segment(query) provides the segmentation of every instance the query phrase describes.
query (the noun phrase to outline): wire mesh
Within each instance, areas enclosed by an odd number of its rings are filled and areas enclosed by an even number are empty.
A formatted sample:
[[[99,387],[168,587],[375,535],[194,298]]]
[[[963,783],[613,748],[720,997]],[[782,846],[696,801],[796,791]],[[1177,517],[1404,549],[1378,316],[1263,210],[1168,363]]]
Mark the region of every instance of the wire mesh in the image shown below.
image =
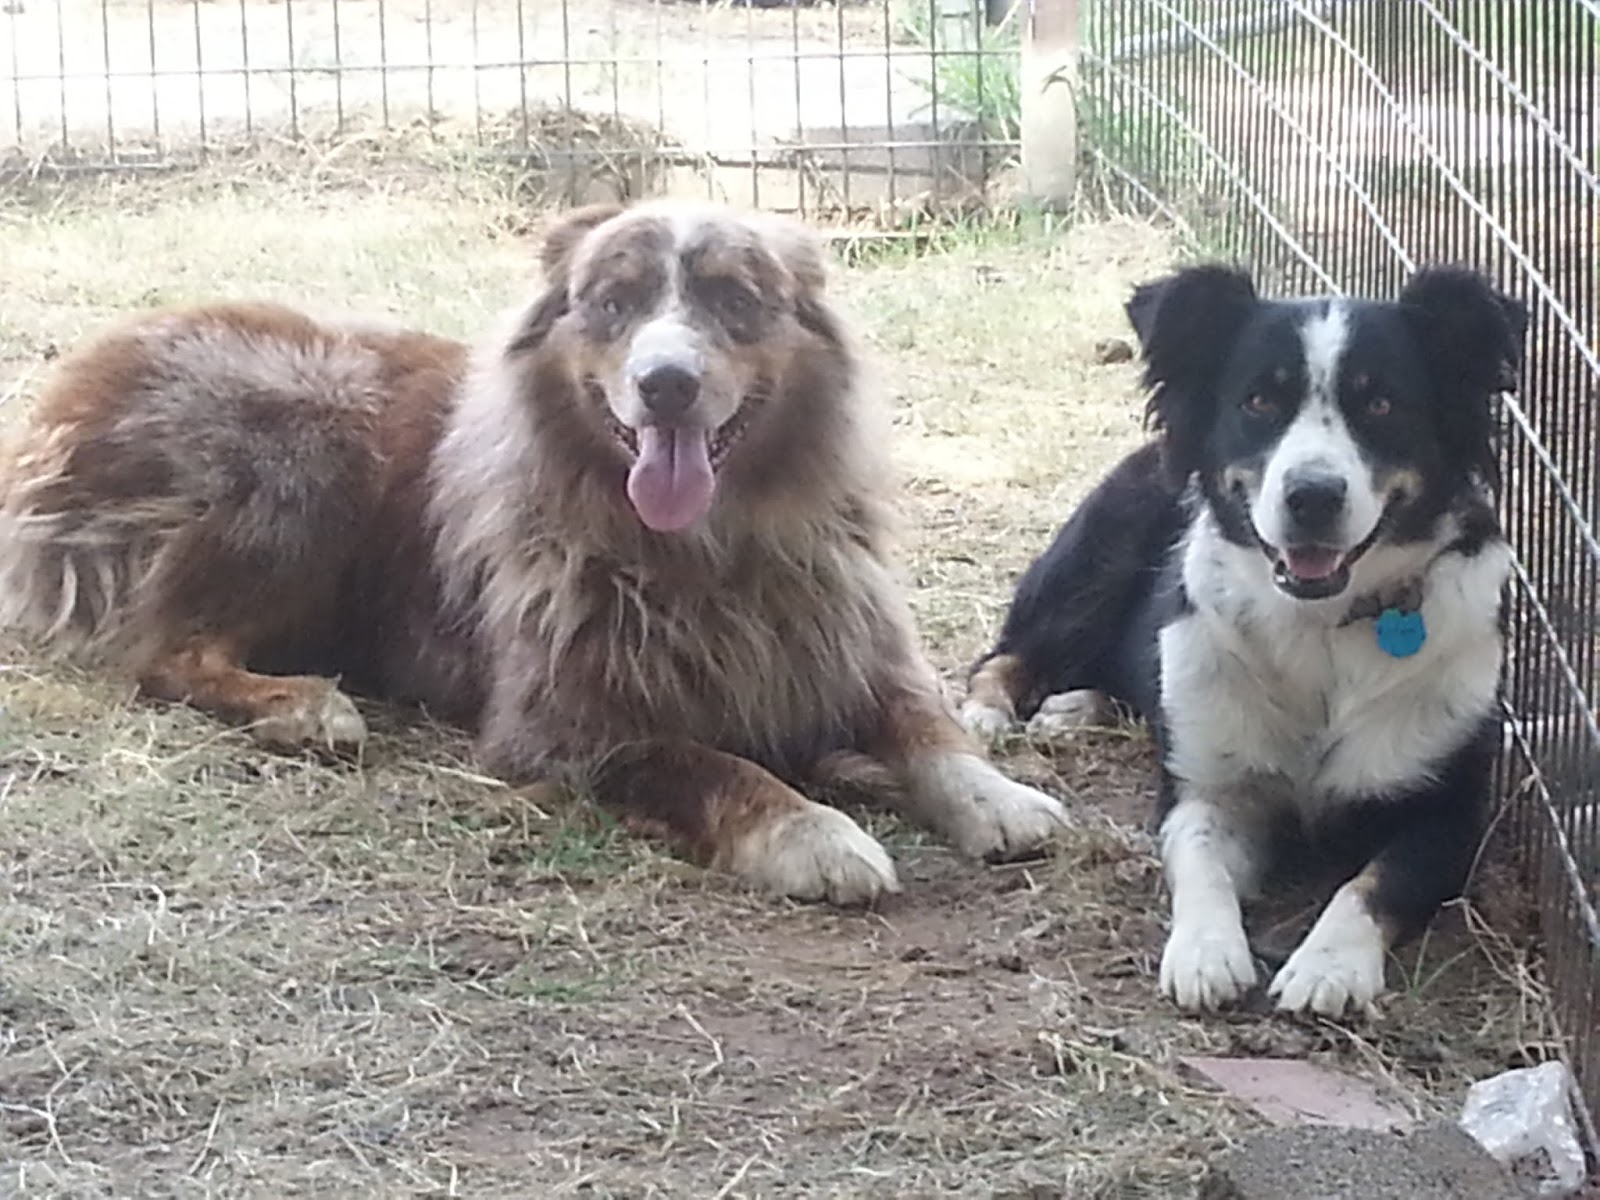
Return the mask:
[[[383,133],[424,138],[453,152],[506,159],[525,168],[554,202],[574,202],[696,189],[728,200],[811,213],[982,204],[991,181],[1017,151],[1018,0],[472,0],[457,6],[425,0],[0,0],[0,84],[12,113],[0,132],[0,175],[169,168],[273,144]]]
[[[1596,434],[1597,216],[1595,95],[1600,6],[1588,0],[1350,0],[1250,2],[1227,0],[1101,0],[1086,4],[1080,111],[1088,153],[1086,187],[1107,204],[1157,211],[1182,224],[1202,249],[1252,265],[1270,286],[1392,296],[1417,264],[1445,260],[1478,266],[1530,305],[1529,357],[1520,394],[1504,397],[1503,515],[1517,551],[1505,702],[1514,738],[1502,768],[1511,799],[1506,813],[1541,912],[1547,985],[1591,1116],[1600,1112],[1600,732],[1595,719],[1600,553],[1595,526],[1600,480]]]

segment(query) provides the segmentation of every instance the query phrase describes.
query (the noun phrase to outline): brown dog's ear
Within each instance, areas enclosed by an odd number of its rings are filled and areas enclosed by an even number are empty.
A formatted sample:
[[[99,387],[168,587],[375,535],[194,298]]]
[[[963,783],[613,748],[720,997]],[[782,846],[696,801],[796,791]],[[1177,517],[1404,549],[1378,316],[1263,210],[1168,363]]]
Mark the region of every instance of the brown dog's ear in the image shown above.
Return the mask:
[[[819,294],[825,290],[827,283],[827,269],[821,241],[813,229],[790,216],[760,212],[749,217],[752,226],[765,243],[772,249],[786,269],[798,284],[801,291]]]
[[[569,310],[568,273],[572,255],[586,234],[623,211],[622,205],[596,204],[573,210],[561,216],[547,230],[539,252],[544,278],[544,290],[523,316],[518,331],[507,346],[507,354],[521,354],[535,349],[543,342],[559,319]]]
[[[598,226],[622,213],[623,206],[612,203],[597,203],[572,210],[559,217],[546,232],[540,252],[540,260],[546,281],[553,286],[558,282],[564,283],[568,266],[574,251],[585,235]]]
[[[819,294],[826,290],[828,279],[827,267],[821,240],[813,230],[792,219],[778,222],[776,237],[785,264],[804,289]]]
[[[843,344],[843,330],[825,298],[828,272],[822,242],[814,230],[797,219],[770,213],[760,213],[750,217],[751,226],[774,253],[795,282],[795,317],[802,327],[834,344]]]

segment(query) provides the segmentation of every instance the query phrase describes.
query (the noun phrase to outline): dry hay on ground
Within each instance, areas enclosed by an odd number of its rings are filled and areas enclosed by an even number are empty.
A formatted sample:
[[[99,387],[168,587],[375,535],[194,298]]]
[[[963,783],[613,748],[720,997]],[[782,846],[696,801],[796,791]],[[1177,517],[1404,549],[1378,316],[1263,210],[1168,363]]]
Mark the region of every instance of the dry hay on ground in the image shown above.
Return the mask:
[[[1182,1021],[1154,998],[1164,907],[1147,840],[1133,827],[1148,802],[1148,743],[1139,733],[1107,730],[1064,750],[1012,747],[1017,772],[1076,797],[1084,822],[1057,862],[1000,868],[977,867],[884,818],[871,818],[903,865],[906,894],[870,916],[772,903],[686,868],[587,815],[511,793],[474,774],[462,738],[371,709],[378,735],[360,769],[271,756],[195,713],[133,702],[120,686],[8,646],[0,673],[0,871],[0,1192],[22,1196],[877,1195],[1184,1196],[1205,1157],[1250,1119],[1185,1082],[1174,1061],[1180,1052],[1313,1054],[1377,1077],[1419,1110],[1454,1103],[1464,1080],[1513,1062],[1548,1035],[1527,957],[1461,906],[1390,970],[1400,989],[1380,1026],[1353,1030],[1255,1013]],[[1043,237],[979,236],[928,258],[894,256],[840,272],[839,289],[863,321],[897,416],[897,450],[907,473],[914,596],[931,648],[952,678],[992,632],[1011,580],[1099,470],[1138,437],[1133,366],[1095,364],[1095,342],[1121,332],[1120,297],[1171,255],[1159,234],[1113,223]],[[463,334],[509,296],[533,255],[509,230],[526,221],[472,181],[440,180],[431,191],[376,190],[357,202],[282,187],[178,187],[0,214],[8,303],[0,312],[0,388],[30,394],[48,355],[133,305],[251,293],[387,313]]]

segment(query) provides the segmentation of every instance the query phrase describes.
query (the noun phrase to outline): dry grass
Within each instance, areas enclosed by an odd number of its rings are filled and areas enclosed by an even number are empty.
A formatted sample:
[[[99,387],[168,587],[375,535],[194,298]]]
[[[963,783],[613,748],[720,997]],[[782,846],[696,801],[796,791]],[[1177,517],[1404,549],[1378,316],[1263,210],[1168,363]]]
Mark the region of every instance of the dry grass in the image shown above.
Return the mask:
[[[379,736],[360,770],[266,755],[194,713],[136,703],[117,685],[8,649],[0,682],[0,1193],[23,1196],[983,1195],[1165,1197],[1186,1196],[1205,1156],[1249,1119],[1182,1081],[1174,1057],[1189,1051],[1318,1054],[1383,1079],[1418,1110],[1455,1104],[1463,1080],[1515,1060],[1547,1031],[1526,955],[1464,908],[1390,971],[1402,983],[1385,1023],[1362,1031],[1246,1013],[1210,1021],[1179,1020],[1153,998],[1163,907],[1149,847],[1129,826],[1148,801],[1145,739],[1114,730],[1053,753],[1017,746],[1015,770],[1078,799],[1085,822],[1057,862],[983,869],[879,818],[909,886],[882,914],[862,916],[774,904],[692,871],[580,813],[543,809],[474,775],[461,738],[372,711]],[[915,600],[937,658],[953,675],[990,634],[1012,578],[1098,471],[1138,437],[1133,368],[1092,364],[1092,343],[1122,330],[1118,304],[1129,283],[1165,264],[1171,249],[1152,229],[1111,223],[1046,236],[976,235],[934,258],[890,257],[840,272],[838,288],[866,326],[898,416],[897,449],[909,478]],[[482,181],[442,176],[423,186],[326,192],[234,177],[76,194],[48,208],[0,210],[0,387],[25,398],[54,352],[132,305],[246,294],[387,313],[466,335],[518,287],[532,253],[511,231],[529,224]]]

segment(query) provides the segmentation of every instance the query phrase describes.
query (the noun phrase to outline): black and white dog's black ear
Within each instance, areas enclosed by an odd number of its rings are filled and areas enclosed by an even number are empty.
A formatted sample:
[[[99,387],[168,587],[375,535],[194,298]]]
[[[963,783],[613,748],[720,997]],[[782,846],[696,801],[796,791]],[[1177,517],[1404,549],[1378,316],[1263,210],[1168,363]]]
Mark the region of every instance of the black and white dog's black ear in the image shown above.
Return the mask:
[[[1252,279],[1246,272],[1218,264],[1204,264],[1181,269],[1173,274],[1137,286],[1124,309],[1138,337],[1148,366],[1159,382],[1185,383],[1217,370],[1230,345],[1258,298]]]
[[[1237,338],[1259,301],[1249,274],[1216,263],[1187,267],[1173,274],[1137,286],[1124,310],[1138,337],[1145,362],[1144,382],[1151,394],[1146,410],[1146,421],[1162,435],[1165,465],[1176,483],[1182,483],[1197,468],[1214,410],[1214,386]]]
[[[1524,362],[1524,344],[1529,322],[1528,310],[1520,301],[1496,289],[1483,275],[1469,269],[1451,266],[1429,266],[1418,271],[1402,290],[1400,301],[1410,315],[1415,333],[1427,355],[1443,397],[1470,401],[1499,391],[1517,391]]]
[[[1125,313],[1136,335],[1142,349],[1148,347],[1154,327],[1155,314],[1160,298],[1171,284],[1171,276],[1137,285],[1124,307]]]
[[[1517,298],[1496,290],[1495,298],[1509,327],[1510,341],[1502,367],[1502,375],[1499,381],[1499,391],[1519,392],[1526,358],[1525,353],[1526,337],[1530,322],[1530,316],[1527,306]]]
[[[1454,461],[1467,464],[1494,484],[1499,477],[1492,397],[1499,392],[1518,390],[1524,362],[1524,342],[1529,322],[1526,306],[1495,288],[1485,277],[1469,269],[1451,266],[1430,266],[1417,271],[1399,297],[1425,358],[1441,408],[1438,429]]]

